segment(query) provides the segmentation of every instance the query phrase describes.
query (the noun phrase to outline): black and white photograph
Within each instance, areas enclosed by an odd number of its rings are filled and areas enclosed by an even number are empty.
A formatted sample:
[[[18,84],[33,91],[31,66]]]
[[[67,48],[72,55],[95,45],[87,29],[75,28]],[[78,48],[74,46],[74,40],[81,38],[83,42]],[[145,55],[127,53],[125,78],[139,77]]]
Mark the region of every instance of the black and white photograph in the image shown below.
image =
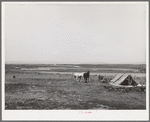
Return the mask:
[[[149,2],[135,2],[2,2],[2,119],[5,120],[148,120],[149,118],[149,32],[149,22],[148,17],[149,13]]]

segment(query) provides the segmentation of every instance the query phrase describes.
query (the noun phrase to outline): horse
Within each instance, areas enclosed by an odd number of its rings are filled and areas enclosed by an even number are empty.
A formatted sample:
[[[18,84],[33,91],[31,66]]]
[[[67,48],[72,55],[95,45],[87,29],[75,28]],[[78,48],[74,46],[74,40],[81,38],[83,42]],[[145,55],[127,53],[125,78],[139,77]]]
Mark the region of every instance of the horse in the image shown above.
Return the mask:
[[[83,77],[83,73],[74,73],[74,79],[77,79],[75,80],[80,82],[82,77]]]
[[[90,71],[86,71],[88,72],[83,74],[85,82],[85,83],[89,82]]]

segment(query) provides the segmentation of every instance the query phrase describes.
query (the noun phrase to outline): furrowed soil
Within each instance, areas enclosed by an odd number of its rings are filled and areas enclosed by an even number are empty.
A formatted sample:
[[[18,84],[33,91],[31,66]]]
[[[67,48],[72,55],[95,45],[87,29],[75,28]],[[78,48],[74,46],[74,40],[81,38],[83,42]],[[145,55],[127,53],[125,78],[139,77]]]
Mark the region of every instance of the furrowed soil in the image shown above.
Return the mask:
[[[80,109],[98,109],[96,110],[105,109],[118,109],[122,110],[127,109],[146,109],[146,93],[143,91],[129,90],[131,91],[125,92],[117,91],[106,88],[107,84],[102,82],[98,80],[98,76],[94,74],[90,76],[90,83],[84,83],[83,78],[81,82],[76,82],[73,78],[72,74],[50,73],[42,73],[39,71],[29,71],[31,72],[20,70],[24,66],[20,66],[18,69],[19,66],[9,65],[10,66],[6,66],[5,73],[5,110],[25,109],[23,110],[30,109],[34,109],[41,110],[46,109],[50,110],[54,109],[59,110],[65,110],[69,109],[73,110]],[[133,78],[139,83],[146,84],[146,79],[145,75],[141,77],[137,76]],[[114,75],[108,75],[106,73],[105,77],[113,79]],[[23,68],[31,68],[31,66],[27,66]]]

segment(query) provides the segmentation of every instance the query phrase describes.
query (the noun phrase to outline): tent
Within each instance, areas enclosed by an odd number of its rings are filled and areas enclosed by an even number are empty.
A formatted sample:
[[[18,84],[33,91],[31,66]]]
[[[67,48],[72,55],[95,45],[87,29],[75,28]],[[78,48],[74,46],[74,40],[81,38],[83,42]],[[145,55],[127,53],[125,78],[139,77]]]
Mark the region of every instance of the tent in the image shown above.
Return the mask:
[[[125,74],[117,74],[114,79],[113,78],[110,82],[111,85],[125,87],[132,87],[136,85],[138,85],[138,83],[134,81],[134,80],[131,75]]]

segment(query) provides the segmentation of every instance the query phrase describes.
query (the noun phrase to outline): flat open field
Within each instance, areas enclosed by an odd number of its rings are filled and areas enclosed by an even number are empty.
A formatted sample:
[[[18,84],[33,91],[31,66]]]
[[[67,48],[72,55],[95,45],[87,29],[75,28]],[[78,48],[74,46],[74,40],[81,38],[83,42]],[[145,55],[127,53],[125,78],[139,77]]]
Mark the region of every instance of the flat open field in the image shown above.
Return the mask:
[[[5,67],[5,110],[12,109],[38,109],[36,110],[47,109],[51,110],[54,109],[60,110],[73,109],[71,110],[80,109],[146,109],[146,95],[145,91],[130,90],[126,92],[118,91],[113,90],[106,87],[108,84],[102,82],[97,79],[99,74],[104,76],[107,78],[114,78],[115,74],[120,73],[126,73],[131,74],[135,81],[139,83],[146,84],[146,73],[144,72],[141,73],[137,72],[139,65],[82,65],[24,65],[13,65],[7,64]],[[90,78],[90,82],[88,83],[81,82],[77,82],[73,79],[72,74],[74,72],[85,72],[90,71],[91,73]]]

